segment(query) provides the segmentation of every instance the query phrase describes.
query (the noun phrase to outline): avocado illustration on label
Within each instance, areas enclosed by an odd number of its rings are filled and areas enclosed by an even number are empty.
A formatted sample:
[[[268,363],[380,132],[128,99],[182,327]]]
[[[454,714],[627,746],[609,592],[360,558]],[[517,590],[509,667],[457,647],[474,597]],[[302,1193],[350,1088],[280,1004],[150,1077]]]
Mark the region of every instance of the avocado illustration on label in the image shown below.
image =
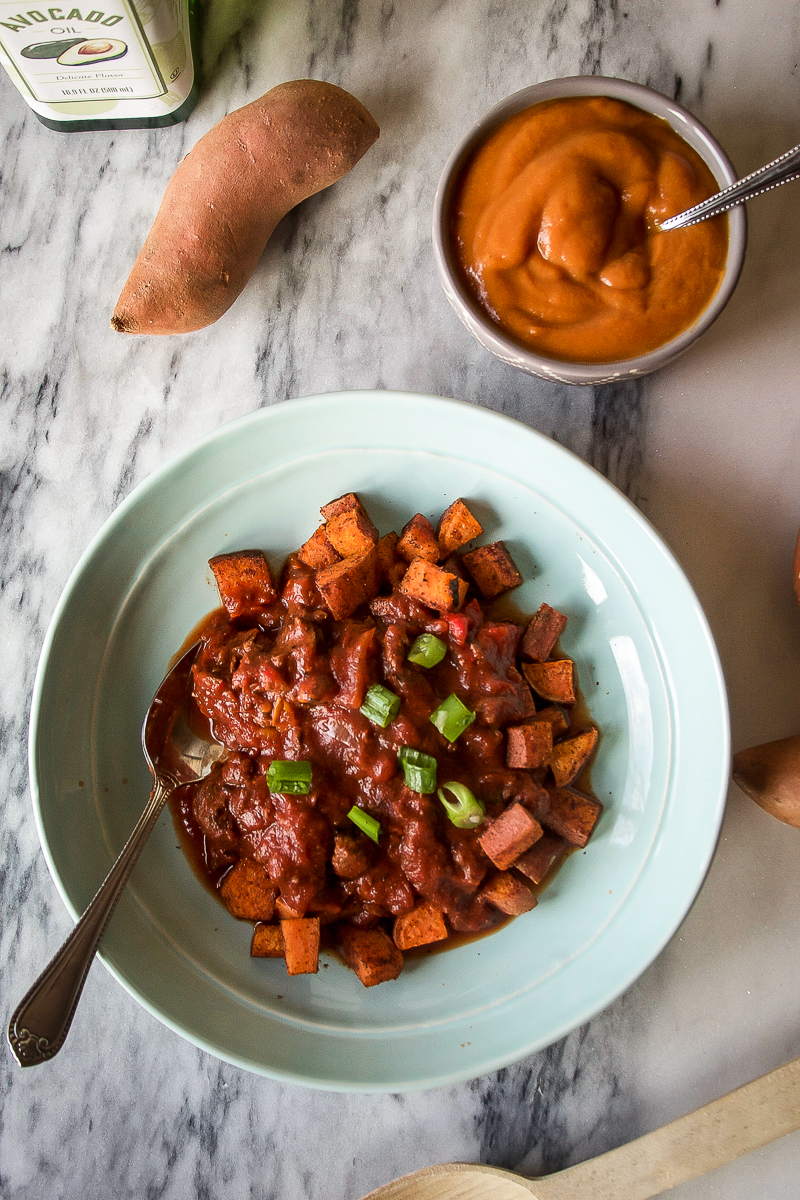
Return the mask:
[[[74,46],[84,41],[83,37],[73,38],[34,44],[24,47],[20,52],[23,57],[36,60],[56,58]]]
[[[196,103],[200,92],[198,53],[201,10],[208,0],[107,0],[102,6],[54,7],[35,6],[29,9],[15,0],[0,0],[0,75],[6,70],[20,97],[47,128],[67,132],[167,127],[186,119]]]
[[[122,40],[108,38],[104,39],[86,40],[70,45],[58,56],[57,61],[61,66],[87,66],[99,62],[120,58],[127,53],[127,44]]]

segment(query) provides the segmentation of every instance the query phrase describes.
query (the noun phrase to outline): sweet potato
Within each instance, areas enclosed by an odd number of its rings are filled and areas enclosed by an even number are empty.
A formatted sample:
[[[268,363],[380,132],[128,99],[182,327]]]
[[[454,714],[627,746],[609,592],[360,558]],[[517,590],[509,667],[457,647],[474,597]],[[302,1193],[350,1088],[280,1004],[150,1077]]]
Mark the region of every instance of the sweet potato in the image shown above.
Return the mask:
[[[400,584],[400,591],[418,601],[441,612],[451,612],[460,608],[466,598],[468,587],[467,583],[450,573],[423,559],[413,559],[404,575]]]
[[[315,532],[300,548],[298,552],[299,559],[308,566],[315,570],[319,570],[340,560],[341,556],[331,544],[326,534],[325,526],[320,526]]]
[[[441,516],[437,529],[437,536],[442,557],[449,555],[483,533],[483,528],[465,504],[463,500],[459,498],[452,503]]]
[[[576,701],[574,685],[574,666],[570,658],[540,663],[522,664],[522,672],[533,690],[544,699],[560,704],[571,705]]]
[[[360,505],[358,507],[340,512],[328,520],[325,526],[325,533],[329,542],[342,558],[365,552],[378,543],[379,535],[377,528]]]
[[[354,971],[364,986],[369,987],[398,977],[403,967],[402,953],[391,939],[380,929],[360,929],[345,925],[340,928],[340,949],[344,960]]]
[[[597,728],[591,728],[558,743],[553,747],[550,764],[556,784],[561,788],[575,780],[586,764],[594,751],[598,738]]]
[[[284,940],[280,925],[258,924],[254,928],[250,951],[251,957],[284,958]]]
[[[119,298],[110,324],[121,333],[166,335],[193,331],[207,326],[222,316],[242,291],[279,220],[299,202],[336,182],[356,164],[379,135],[379,128],[365,107],[349,93],[322,81],[303,79],[280,84],[252,103],[229,114],[204,135],[179,166],[168,185],[154,223]]]
[[[430,563],[437,563],[440,558],[440,548],[432,524],[423,514],[417,513],[403,527],[397,547],[397,553],[410,563],[414,558],[421,558]]]
[[[521,872],[531,879],[534,884],[541,884],[551,870],[565,855],[569,844],[562,838],[554,834],[546,833],[531,848],[516,859],[514,863],[514,869]]]
[[[334,618],[340,620],[350,616],[361,604],[373,599],[377,595],[380,584],[380,570],[376,547],[365,552],[349,556],[317,572],[316,584]]]
[[[359,511],[366,516],[366,511],[355,493],[350,492],[331,501],[321,507],[320,512],[326,522],[344,513],[352,511]]]
[[[593,798],[570,788],[548,788],[548,802],[538,813],[542,824],[574,845],[585,847],[603,810],[601,803]]]
[[[559,637],[567,624],[567,617],[543,602],[534,615],[524,632],[520,646],[521,655],[538,662],[543,662],[548,659]]]
[[[522,577],[503,541],[498,541],[469,552],[461,556],[464,565],[485,599],[492,599],[503,592],[522,583]]]
[[[520,725],[507,727],[506,765],[510,768],[519,769],[533,769],[549,765],[553,746],[553,731],[549,722],[533,720]]]
[[[395,920],[393,930],[393,939],[399,950],[406,950],[445,939],[448,933],[442,912],[427,902],[420,902],[409,912],[398,916]]]
[[[305,917],[304,918],[282,919],[280,925],[281,932],[283,937],[287,971],[289,975],[317,973],[320,938],[320,917]]]
[[[542,837],[543,831],[540,824],[521,803],[513,803],[495,820],[489,826],[479,839],[480,845],[484,852],[499,869],[504,870],[508,867],[537,840]]]
[[[789,825],[800,828],[800,733],[789,737],[758,745],[736,753],[733,757],[732,777],[738,786],[764,810]]]
[[[215,577],[222,602],[230,618],[247,616],[259,611],[276,600],[277,596],[269,565],[263,552],[255,549],[238,551],[215,556],[209,560],[209,565]]]
[[[491,903],[501,911],[508,915],[515,916],[532,910],[537,904],[536,897],[528,885],[508,871],[501,871],[480,889],[480,895]]]

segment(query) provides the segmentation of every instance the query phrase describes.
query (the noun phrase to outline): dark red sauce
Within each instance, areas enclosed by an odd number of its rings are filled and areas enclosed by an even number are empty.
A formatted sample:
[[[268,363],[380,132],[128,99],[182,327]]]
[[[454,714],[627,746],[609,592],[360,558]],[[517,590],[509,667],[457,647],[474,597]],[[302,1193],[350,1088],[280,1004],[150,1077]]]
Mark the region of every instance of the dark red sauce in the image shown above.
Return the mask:
[[[314,571],[292,554],[285,565],[277,599],[263,606],[255,618],[232,620],[223,608],[212,613],[191,635],[202,643],[192,674],[197,717],[230,752],[202,784],[177,791],[172,803],[174,818],[197,870],[215,890],[235,863],[246,857],[264,866],[277,887],[282,916],[319,916],[330,937],[341,924],[392,931],[392,922],[424,898],[444,914],[453,941],[491,931],[510,919],[482,894],[497,869],[478,844],[483,829],[461,829],[452,824],[435,794],[421,795],[406,787],[397,751],[408,745],[436,758],[438,786],[454,781],[466,784],[485,803],[487,823],[517,801],[539,818],[547,809],[546,772],[507,767],[504,728],[534,716],[538,704],[519,669],[517,654],[524,623],[492,617],[489,604],[472,597],[458,615],[442,616],[396,590],[382,594],[347,620],[334,621],[316,588]],[[271,793],[265,775],[274,759],[312,761],[312,788],[306,796]],[[473,724],[451,745],[431,723],[430,713],[453,692],[477,715]],[[403,700],[399,714],[386,729],[374,724],[359,711],[368,687],[380,682]],[[408,649],[420,633],[433,633],[448,645],[444,660],[428,670],[407,660]],[[355,804],[381,822],[379,845],[357,829],[346,815]]]

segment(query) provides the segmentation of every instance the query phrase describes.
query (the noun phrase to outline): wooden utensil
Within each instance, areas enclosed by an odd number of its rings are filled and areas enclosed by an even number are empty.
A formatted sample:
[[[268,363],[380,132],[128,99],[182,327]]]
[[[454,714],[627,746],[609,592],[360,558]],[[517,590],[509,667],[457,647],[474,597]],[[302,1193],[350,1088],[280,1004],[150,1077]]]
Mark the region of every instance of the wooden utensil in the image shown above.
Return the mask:
[[[497,1168],[466,1164],[444,1164],[421,1169],[370,1192],[363,1200],[532,1200],[616,1200],[647,1200],[800,1128],[800,1057],[665,1126],[591,1160],[539,1179],[531,1179]]]

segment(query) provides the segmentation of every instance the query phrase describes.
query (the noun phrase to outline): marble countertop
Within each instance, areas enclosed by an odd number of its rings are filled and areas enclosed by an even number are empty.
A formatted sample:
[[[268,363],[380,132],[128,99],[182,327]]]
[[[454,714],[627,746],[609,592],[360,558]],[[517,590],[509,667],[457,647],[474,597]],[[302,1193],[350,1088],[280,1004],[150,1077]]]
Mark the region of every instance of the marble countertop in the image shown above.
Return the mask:
[[[752,202],[747,262],[735,297],[713,329],[678,362],[644,381],[577,389],[530,378],[490,357],[462,328],[437,285],[429,241],[429,213],[440,168],[462,131],[492,103],[530,82],[568,74],[609,74],[644,82],[678,99],[707,123],[743,174],[800,141],[800,11],[793,0],[636,0],[522,2],[327,0],[217,1],[202,99],[187,124],[166,130],[58,134],[38,124],[4,74],[0,81],[0,372],[2,503],[0,626],[4,679],[0,700],[0,792],[4,803],[0,948],[3,1021],[71,926],[39,849],[28,790],[26,737],[32,682],[45,630],[68,574],[93,534],[131,488],[183,447],[232,418],[288,398],[342,389],[383,387],[455,396],[514,416],[572,449],[621,487],[655,525],[681,561],[708,615],[727,677],[735,749],[800,728],[800,617],[791,590],[790,564],[800,517],[800,238],[795,185]],[[278,1084],[221,1063],[177,1037],[140,1008],[98,963],[92,971],[66,1049],[49,1066],[24,1072],[0,1053],[0,1194],[7,1200],[212,1197],[352,1200],[397,1175],[440,1160],[478,1161],[536,1174],[576,1162],[635,1137],[800,1054],[800,834],[768,817],[732,786],[717,854],[699,897],[674,939],[632,988],[586,1026],[531,1058],[467,1084],[410,1095],[337,1095]],[[244,295],[217,325],[186,338],[128,339],[109,330],[109,315],[168,179],[185,151],[221,116],[283,80],[308,75],[341,84],[365,102],[382,126],[382,138],[355,172],[284,219]],[[800,1176],[800,1133],[670,1193],[680,1200],[795,1200]]]

